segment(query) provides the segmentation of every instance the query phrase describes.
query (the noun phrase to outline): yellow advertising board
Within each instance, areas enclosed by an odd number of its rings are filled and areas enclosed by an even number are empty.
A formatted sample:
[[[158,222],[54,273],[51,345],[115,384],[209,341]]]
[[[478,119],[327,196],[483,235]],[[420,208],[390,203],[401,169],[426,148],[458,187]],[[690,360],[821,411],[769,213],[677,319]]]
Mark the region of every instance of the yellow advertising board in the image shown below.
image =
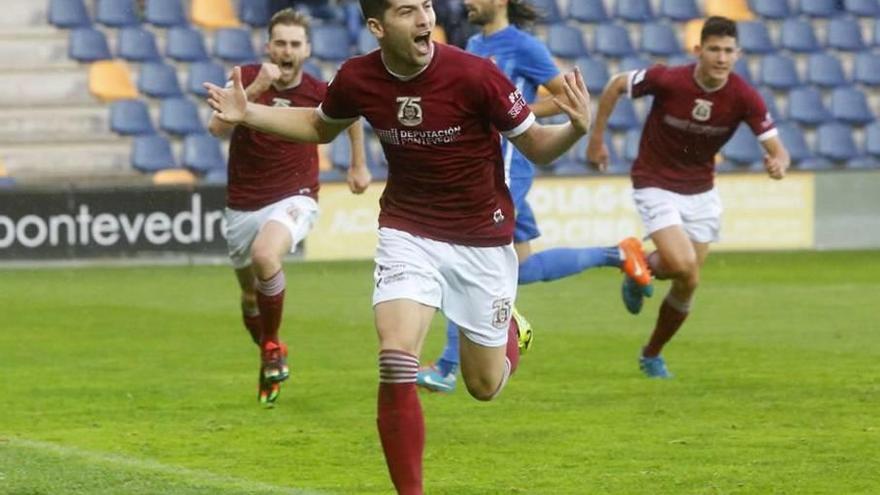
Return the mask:
[[[345,183],[323,183],[319,195],[320,214],[314,228],[306,240],[305,260],[316,260],[372,259],[377,241],[378,217],[379,208],[378,201],[384,188],[384,182],[373,182],[364,194],[358,195],[352,194]]]

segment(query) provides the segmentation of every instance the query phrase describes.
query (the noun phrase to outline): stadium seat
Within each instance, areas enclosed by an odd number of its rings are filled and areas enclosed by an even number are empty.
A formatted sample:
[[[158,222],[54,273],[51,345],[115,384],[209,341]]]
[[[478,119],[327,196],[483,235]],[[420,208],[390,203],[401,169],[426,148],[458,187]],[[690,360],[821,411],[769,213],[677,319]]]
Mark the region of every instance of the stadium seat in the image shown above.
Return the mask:
[[[778,120],[782,118],[782,116],[778,109],[776,102],[777,98],[773,92],[767,88],[761,87],[758,91],[762,98],[768,111],[770,112],[771,116],[774,120]]]
[[[604,60],[600,58],[581,57],[576,60],[575,65],[579,68],[584,79],[585,84],[590,92],[595,95],[600,94],[609,80],[610,75],[606,64]]]
[[[226,171],[226,162],[221,149],[221,142],[216,138],[209,134],[190,134],[184,140],[181,161],[182,166],[199,174],[203,175],[215,170]]]
[[[617,0],[615,3],[614,16],[628,22],[647,22],[654,19],[653,11],[649,0]]]
[[[213,169],[208,172],[202,177],[200,182],[206,184],[225,185],[227,182],[227,171],[225,170]]]
[[[880,3],[876,0],[844,0],[844,10],[851,14],[862,17],[869,17],[873,18],[880,17]]]
[[[857,147],[853,138],[853,131],[851,127],[840,123],[834,122],[832,123],[827,123],[819,127],[817,131],[817,151],[820,156],[836,162],[845,162],[857,158],[861,155]]]
[[[96,21],[104,25],[112,27],[121,27],[132,26],[140,24],[137,7],[135,0],[97,0],[96,13]]]
[[[639,127],[640,124],[631,98],[620,98],[608,119],[607,126],[614,131],[624,131]]]
[[[568,17],[579,22],[590,23],[601,23],[609,21],[608,14],[603,0],[581,0],[577,1],[570,1],[568,5]]]
[[[431,33],[431,40],[435,42],[444,44],[448,44],[448,41],[445,29],[440,25],[435,25]]]
[[[876,46],[880,46],[880,22],[875,21],[874,25],[873,34],[873,44],[876,48]]]
[[[721,152],[725,159],[741,165],[749,165],[763,160],[764,152],[756,137],[748,126],[744,124],[741,124],[727,143],[722,147]]]
[[[302,70],[306,73],[319,80],[325,80],[325,79],[322,73],[321,67],[314,62],[310,60],[306,60],[303,65],[303,69]]]
[[[787,90],[799,86],[801,82],[793,59],[785,55],[777,54],[771,54],[763,57],[760,62],[760,83],[768,86],[774,89]]]
[[[333,167],[334,168],[347,171],[349,169],[351,160],[351,145],[347,133],[340,133],[330,144],[330,160]]]
[[[136,99],[130,99],[128,100],[119,100],[112,103],[110,107],[110,127],[113,132],[122,135],[135,135],[154,134],[155,130],[146,104],[142,100]]]
[[[775,47],[765,24],[763,21],[742,21],[737,23],[740,47],[748,54],[765,54],[772,53],[776,51]]]
[[[83,0],[51,0],[48,9],[48,19],[49,23],[59,28],[66,29],[91,26],[92,22]]]
[[[139,26],[121,28],[118,33],[117,42],[117,55],[129,61],[138,62],[142,62],[155,61],[161,58],[153,33]]]
[[[801,13],[811,17],[822,18],[828,18],[836,15],[840,13],[840,4],[843,3],[838,0],[808,0],[799,2],[798,1]]]
[[[810,86],[794,88],[788,95],[787,118],[804,125],[815,126],[831,120],[831,114],[828,110],[823,102],[821,93],[818,88]]]
[[[152,183],[159,186],[166,185],[194,185],[198,182],[196,177],[189,170],[173,168],[174,169],[166,169],[157,171],[152,177]]]
[[[865,151],[870,155],[876,158],[880,159],[880,121],[873,123],[866,127],[865,132]]]
[[[187,79],[187,90],[196,96],[203,97],[207,97],[207,91],[203,86],[203,82],[210,82],[218,86],[224,86],[227,80],[227,75],[224,67],[210,60],[193,63],[189,65],[189,71]]]
[[[625,72],[644,69],[650,67],[653,63],[651,60],[637,55],[629,56],[622,59],[619,64],[619,72]]]
[[[812,53],[820,50],[821,47],[816,37],[812,24],[808,21],[797,18],[788,18],[783,23],[781,28],[780,47],[781,48],[800,53]]]
[[[830,20],[827,27],[827,47],[844,51],[860,51],[866,48],[862,38],[860,25],[857,20],[849,17],[837,17]]]
[[[831,88],[843,85],[848,84],[840,60],[829,53],[823,52],[810,55],[807,62],[807,70],[806,83],[813,84],[827,88]]]
[[[131,74],[127,64],[120,60],[103,60],[92,63],[89,67],[89,92],[100,100],[106,102],[124,99],[138,98],[138,92],[132,81]]]
[[[785,19],[791,16],[791,12],[789,6],[789,0],[750,0],[749,3],[752,12],[763,18],[776,19]]]
[[[186,136],[184,135],[204,133],[206,130],[199,115],[198,108],[192,101],[185,97],[175,97],[162,100],[160,111],[160,117],[159,126],[162,130],[171,134]]]
[[[754,85],[754,80],[751,74],[751,71],[746,57],[741,57],[735,62],[734,67],[734,72],[745,80],[749,85]]]
[[[239,17],[242,22],[254,27],[264,27],[268,25],[272,15],[268,0],[239,0],[238,11]]]
[[[596,28],[594,45],[596,53],[615,58],[623,57],[634,54],[634,50],[626,27],[618,24],[610,23],[600,25]]]
[[[69,35],[68,56],[74,60],[87,63],[102,60],[112,59],[112,56],[105,35],[100,31],[91,27],[83,27],[71,30]]]
[[[677,66],[693,64],[697,61],[693,56],[686,54],[680,54],[682,55],[677,55],[667,58],[667,66]]]
[[[854,82],[870,86],[880,86],[880,54],[866,51],[858,54],[854,61]]]
[[[651,55],[664,57],[682,53],[682,49],[676,33],[671,24],[659,23],[648,23],[643,25],[640,46],[640,52]]]
[[[159,27],[167,28],[177,26],[187,25],[188,23],[181,0],[147,0],[144,15],[146,22]]]
[[[554,24],[560,22],[562,19],[557,0],[531,0],[530,3],[539,12],[540,16],[539,22],[547,24]]]
[[[357,2],[343,2],[341,6],[343,17],[343,23],[348,31],[349,35],[349,41],[353,44],[357,43],[358,36],[364,24],[361,14],[360,8]]]
[[[135,138],[132,146],[131,161],[133,168],[142,172],[150,173],[165,169],[176,168],[176,164],[169,141],[164,136],[157,134],[152,135],[140,136]]]
[[[635,128],[626,132],[624,139],[624,146],[622,156],[623,160],[630,163],[634,162],[638,154],[642,132],[640,128]]]
[[[554,24],[549,27],[547,34],[547,46],[551,54],[555,56],[567,59],[574,59],[587,55],[587,51],[583,36],[583,32],[579,28],[563,24]]]
[[[813,154],[807,145],[806,140],[799,126],[793,122],[778,122],[777,127],[779,137],[789,154],[792,162],[800,162],[803,160],[813,158]]]
[[[346,174],[338,169],[332,168],[328,170],[320,170],[319,175],[319,182],[321,183],[342,182],[346,181]]]
[[[166,56],[178,62],[196,62],[206,60],[210,58],[206,49],[205,42],[201,31],[190,26],[176,26],[171,28],[167,31],[166,42]]]
[[[691,53],[695,46],[700,44],[701,31],[705,21],[704,19],[694,19],[685,23],[684,38],[684,47],[687,52]]]
[[[749,8],[747,0],[705,0],[704,6],[706,17],[715,16],[723,16],[735,21],[748,21],[754,19],[754,15]]]
[[[854,87],[842,87],[832,90],[830,109],[833,118],[844,123],[855,125],[864,125],[874,121],[875,118],[865,95],[862,91]]]
[[[364,54],[368,53],[379,47],[378,40],[372,34],[366,26],[363,26],[360,30],[358,35],[356,44],[358,54]]]
[[[239,21],[236,16],[231,0],[191,0],[191,16],[193,23],[203,28],[212,29],[235,28],[240,25]]]
[[[216,30],[214,41],[214,55],[228,63],[235,64],[245,64],[258,61],[258,57],[252,44],[251,35],[250,31],[246,29],[230,28],[225,28]],[[314,51],[317,41],[313,37],[312,44]]]
[[[661,16],[677,22],[684,22],[702,17],[696,4],[695,0],[661,0],[659,7],[659,16]]]
[[[163,98],[182,96],[182,92],[178,81],[176,69],[172,66],[160,61],[142,64],[140,68],[140,74],[138,78],[138,90],[144,94],[152,97]]]
[[[348,38],[348,32],[344,26],[336,24],[325,24],[312,27],[311,36],[312,56],[322,60],[333,61],[341,61],[345,60],[351,56],[350,46]]]

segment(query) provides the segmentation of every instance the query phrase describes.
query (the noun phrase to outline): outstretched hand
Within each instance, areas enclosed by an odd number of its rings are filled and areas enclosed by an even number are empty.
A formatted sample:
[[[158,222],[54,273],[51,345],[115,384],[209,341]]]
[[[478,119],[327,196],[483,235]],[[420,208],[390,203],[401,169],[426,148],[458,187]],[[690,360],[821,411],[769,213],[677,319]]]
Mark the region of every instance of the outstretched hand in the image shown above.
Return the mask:
[[[234,66],[232,76],[232,86],[224,89],[209,82],[202,83],[208,91],[207,103],[213,108],[215,116],[221,120],[231,124],[237,124],[244,121],[247,105],[247,97],[241,81],[241,70],[239,66]]]
[[[568,99],[567,103],[558,98],[553,97],[553,101],[561,111],[567,114],[573,126],[582,134],[586,134],[590,128],[591,120],[590,95],[585,85],[579,68],[575,67],[574,71],[564,75],[563,80],[563,88]]]

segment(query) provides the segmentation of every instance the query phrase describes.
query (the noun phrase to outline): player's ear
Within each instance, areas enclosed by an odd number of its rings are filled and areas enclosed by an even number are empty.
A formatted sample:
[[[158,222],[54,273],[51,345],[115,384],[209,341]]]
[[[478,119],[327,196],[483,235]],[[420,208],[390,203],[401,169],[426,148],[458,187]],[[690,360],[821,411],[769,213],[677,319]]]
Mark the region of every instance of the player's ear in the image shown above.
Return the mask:
[[[366,22],[366,26],[370,31],[372,35],[379,39],[384,38],[384,29],[382,25],[378,19],[372,18],[368,18]]]

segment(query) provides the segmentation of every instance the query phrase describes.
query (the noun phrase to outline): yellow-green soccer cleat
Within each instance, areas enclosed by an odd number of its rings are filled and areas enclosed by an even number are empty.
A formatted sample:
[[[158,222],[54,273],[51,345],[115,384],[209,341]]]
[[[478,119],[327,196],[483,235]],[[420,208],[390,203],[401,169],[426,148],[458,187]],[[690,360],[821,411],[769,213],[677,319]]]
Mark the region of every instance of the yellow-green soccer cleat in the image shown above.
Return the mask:
[[[512,317],[517,326],[518,346],[521,354],[525,354],[530,348],[533,342],[533,332],[531,324],[519,313],[515,307],[512,308]]]

